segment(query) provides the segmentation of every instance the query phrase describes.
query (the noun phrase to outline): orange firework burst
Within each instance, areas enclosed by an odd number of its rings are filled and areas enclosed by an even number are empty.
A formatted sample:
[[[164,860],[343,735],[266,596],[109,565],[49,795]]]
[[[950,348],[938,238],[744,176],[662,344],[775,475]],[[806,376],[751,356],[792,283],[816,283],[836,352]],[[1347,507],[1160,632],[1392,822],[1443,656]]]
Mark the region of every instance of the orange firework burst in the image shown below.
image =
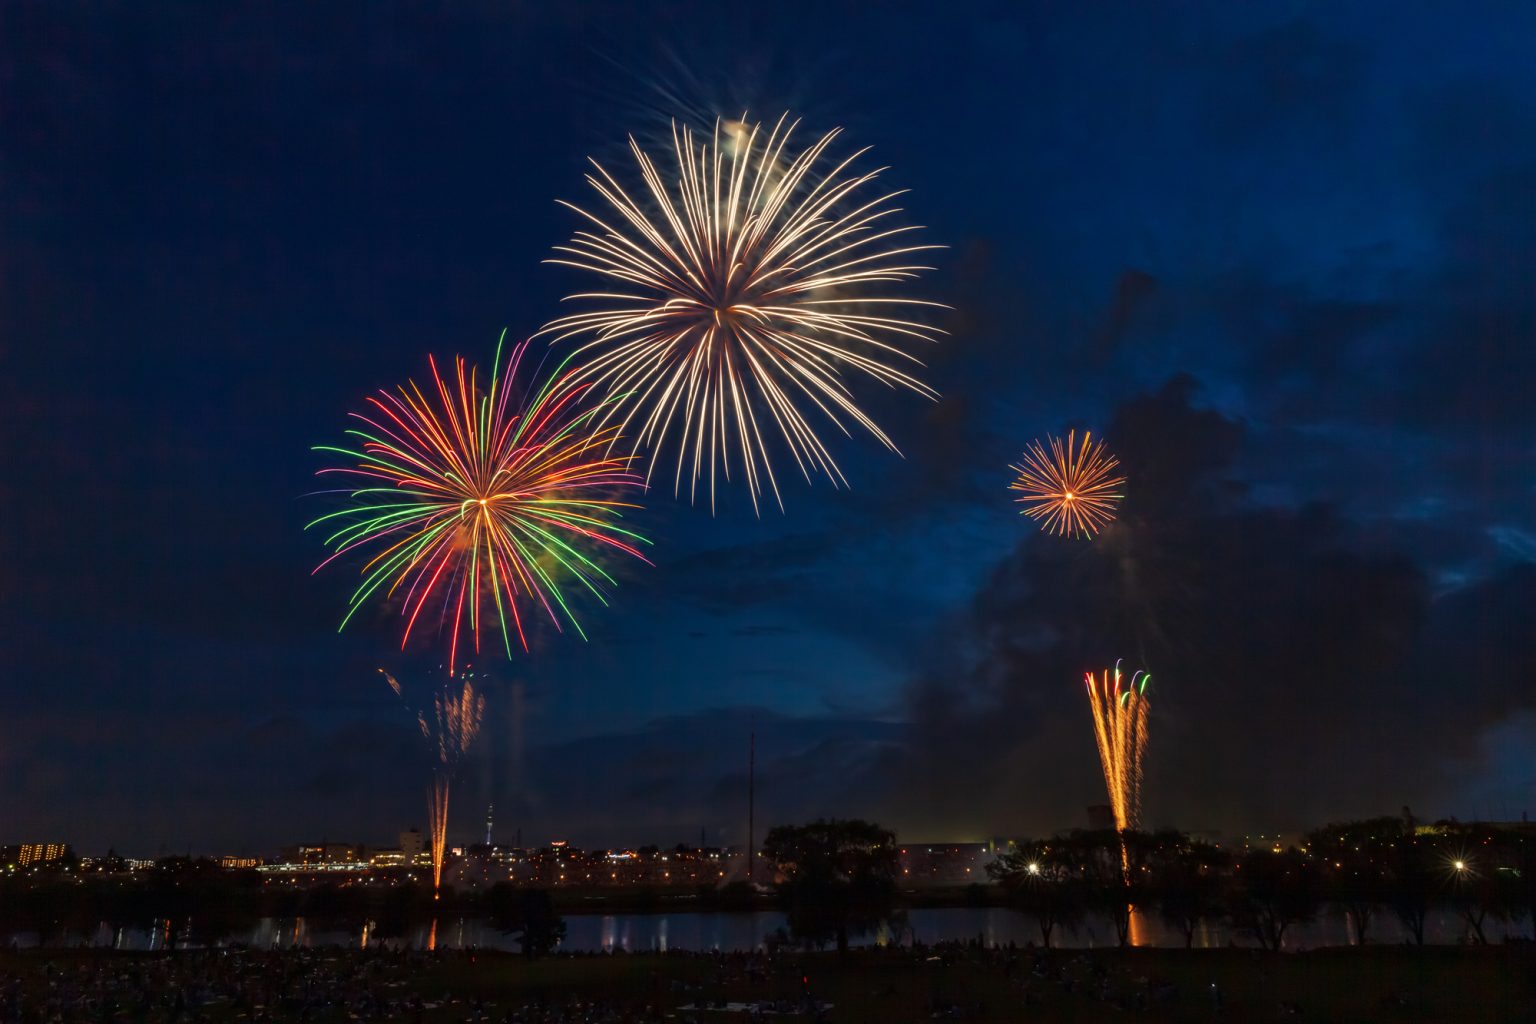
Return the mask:
[[[1116,504],[1124,497],[1118,490],[1125,481],[1124,476],[1112,476],[1119,461],[1106,450],[1102,441],[1094,442],[1090,431],[1085,433],[1082,445],[1077,445],[1074,431],[1070,431],[1065,442],[1056,437],[1049,438],[1049,452],[1037,439],[1025,452],[1021,463],[1011,467],[1019,474],[1009,489],[1021,492],[1022,514],[1041,521],[1042,529],[1058,535],[1091,536],[1114,520]]]
[[[1117,828],[1122,831],[1138,828],[1140,823],[1142,762],[1148,740],[1148,704],[1146,692],[1151,676],[1143,671],[1136,671],[1128,686],[1124,684],[1118,662],[1114,670],[1107,670],[1097,680],[1091,671],[1085,675],[1095,734],[1107,789]]]

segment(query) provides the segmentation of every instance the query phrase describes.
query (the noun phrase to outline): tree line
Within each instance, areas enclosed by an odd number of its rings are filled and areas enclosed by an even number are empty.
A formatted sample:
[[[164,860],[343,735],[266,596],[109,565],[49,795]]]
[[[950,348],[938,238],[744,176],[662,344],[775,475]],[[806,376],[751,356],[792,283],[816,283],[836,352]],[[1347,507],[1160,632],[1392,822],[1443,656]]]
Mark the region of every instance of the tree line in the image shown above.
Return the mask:
[[[1154,912],[1181,935],[1188,949],[1203,925],[1224,924],[1270,950],[1282,949],[1289,929],[1311,921],[1327,906],[1344,913],[1356,944],[1369,943],[1381,914],[1394,916],[1414,945],[1424,945],[1430,912],[1446,908],[1456,915],[1471,942],[1486,943],[1491,922],[1528,923],[1536,934],[1536,830],[1446,822],[1422,828],[1399,817],[1333,823],[1308,833],[1301,847],[1231,850],[1176,831],[1081,830],[1011,844],[987,869],[1008,904],[1034,918],[1044,947],[1091,915],[1111,922],[1120,946],[1130,945],[1133,911]],[[768,834],[763,854],[776,868],[777,890],[787,915],[789,939],[804,945],[847,947],[851,938],[882,928],[898,936],[904,924],[898,893],[899,860],[895,834],[867,822],[852,821],[777,828]]]
[[[1112,921],[1120,944],[1128,945],[1131,907],[1154,911],[1191,946],[1201,926],[1220,922],[1250,937],[1265,949],[1280,950],[1291,927],[1311,921],[1327,906],[1344,914],[1356,944],[1369,943],[1383,914],[1398,920],[1411,943],[1423,946],[1430,912],[1443,908],[1457,915],[1470,942],[1487,943],[1487,926],[1495,921],[1536,926],[1536,832],[1448,822],[1421,828],[1396,817],[1333,823],[1308,833],[1302,847],[1232,851],[1171,830],[1151,832],[1081,831],[1019,843],[988,869],[1015,906],[1036,918],[1043,945],[1050,946],[1056,931],[1095,913]]]
[[[291,920],[303,918],[310,932],[361,932],[365,927],[370,941],[400,940],[433,919],[479,918],[512,938],[526,956],[539,956],[554,950],[565,936],[565,925],[548,890],[519,888],[505,882],[472,893],[444,889],[444,900],[434,900],[430,884],[403,879],[364,885],[327,881],[303,887],[266,879],[254,870],[227,870],[208,858],[166,857],[144,872],[100,874],[57,870],[0,880],[0,935],[28,935],[44,946],[91,941],[103,925],[112,930],[158,933],[162,949],[187,945],[212,946],[251,933],[262,919]]]
[[[1176,831],[1080,830],[1012,843],[988,867],[992,885],[972,888],[1032,917],[1045,947],[1090,916],[1111,922],[1121,945],[1131,944],[1132,911],[1156,914],[1192,945],[1202,926],[1222,923],[1268,949],[1282,949],[1289,930],[1331,907],[1343,913],[1358,945],[1372,941],[1385,914],[1399,922],[1412,944],[1424,945],[1431,912],[1449,910],[1462,923],[1467,940],[1486,944],[1493,922],[1536,925],[1536,831],[1447,822],[1424,828],[1395,817],[1329,824],[1308,834],[1299,848],[1231,850]],[[260,919],[304,919],[311,932],[366,930],[371,940],[400,940],[431,919],[480,918],[511,937],[529,957],[551,952],[565,936],[565,924],[550,891],[502,884],[465,892],[449,891],[436,903],[427,887],[403,879],[362,885],[325,882],[304,887],[272,881],[251,870],[226,870],[208,860],[169,856],[150,870],[93,874],[59,869],[0,879],[0,935],[31,935],[42,945],[91,940],[103,924],[115,930],[160,931],[163,946],[216,944],[253,931]],[[785,913],[785,930],[775,941],[805,947],[847,950],[852,941],[882,930],[899,942],[905,929],[898,842],[894,832],[864,820],[824,820],[770,829],[759,852],[772,877],[771,895]],[[759,907],[758,894],[739,881],[710,893],[705,904],[722,910]]]

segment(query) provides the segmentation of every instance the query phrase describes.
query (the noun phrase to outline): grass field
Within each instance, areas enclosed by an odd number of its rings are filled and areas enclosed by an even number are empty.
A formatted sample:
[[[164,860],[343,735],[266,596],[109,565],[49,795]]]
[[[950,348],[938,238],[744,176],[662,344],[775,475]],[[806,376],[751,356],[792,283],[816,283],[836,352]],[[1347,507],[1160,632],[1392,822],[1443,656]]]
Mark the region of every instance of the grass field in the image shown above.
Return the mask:
[[[835,1024],[868,1024],[946,1019],[986,1022],[1092,1022],[1120,1019],[1155,1021],[1470,1022],[1536,1022],[1536,947],[1516,946],[1480,948],[1379,948],[1328,950],[1278,955],[1246,950],[1059,951],[1045,955],[955,951],[929,957],[904,951],[857,950],[843,960],[834,953],[782,956],[755,978],[745,974],[743,960],[680,955],[561,957],[531,962],[506,954],[456,954],[390,970],[391,987],[435,1003],[420,1019],[428,1022],[467,1021],[472,1006],[483,1003],[493,1021],[527,1003],[597,999],[635,1010],[637,1019],[747,1021],[746,1014],[676,1009],[680,1006],[779,999],[803,1002],[803,992],[833,1006],[826,1018]],[[20,975],[28,986],[41,984],[43,963],[49,960],[75,971],[119,967],[136,954],[86,952],[49,955],[34,953],[0,955],[0,974]],[[204,1014],[211,1021],[247,1019],[212,1006]],[[345,1007],[310,1019],[351,1020]]]

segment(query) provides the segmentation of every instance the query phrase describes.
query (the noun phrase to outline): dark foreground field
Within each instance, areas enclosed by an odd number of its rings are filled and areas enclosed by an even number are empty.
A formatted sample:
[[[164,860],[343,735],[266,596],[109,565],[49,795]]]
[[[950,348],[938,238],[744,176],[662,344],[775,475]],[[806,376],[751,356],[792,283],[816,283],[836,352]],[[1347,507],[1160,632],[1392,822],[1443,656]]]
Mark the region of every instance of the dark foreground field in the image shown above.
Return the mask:
[[[757,957],[674,954],[560,957],[531,962],[507,954],[406,954],[323,951],[120,954],[97,952],[0,954],[0,1021],[519,1021],[529,1024],[671,1020],[734,1021],[811,1019],[806,998],[833,1005],[823,1018],[832,1022],[896,1022],[946,1019],[989,1022],[1190,1021],[1536,1021],[1536,948],[1518,947],[1332,950],[1276,955],[1243,950],[1018,951],[856,951],[843,960],[834,953]],[[779,1012],[763,1015],[698,1008],[723,1003],[776,1003]]]

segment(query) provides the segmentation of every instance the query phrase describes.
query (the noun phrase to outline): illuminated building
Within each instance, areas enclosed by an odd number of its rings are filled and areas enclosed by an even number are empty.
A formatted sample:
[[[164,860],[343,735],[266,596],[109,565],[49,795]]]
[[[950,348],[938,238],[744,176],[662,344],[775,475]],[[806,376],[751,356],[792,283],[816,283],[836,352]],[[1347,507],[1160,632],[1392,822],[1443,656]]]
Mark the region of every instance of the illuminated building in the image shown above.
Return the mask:
[[[0,864],[12,869],[26,869],[72,858],[73,854],[69,844],[61,843],[25,843],[0,848]]]
[[[319,844],[302,844],[284,849],[282,859],[285,863],[310,867],[356,863],[362,859],[363,851],[361,846],[351,844],[323,842]]]

